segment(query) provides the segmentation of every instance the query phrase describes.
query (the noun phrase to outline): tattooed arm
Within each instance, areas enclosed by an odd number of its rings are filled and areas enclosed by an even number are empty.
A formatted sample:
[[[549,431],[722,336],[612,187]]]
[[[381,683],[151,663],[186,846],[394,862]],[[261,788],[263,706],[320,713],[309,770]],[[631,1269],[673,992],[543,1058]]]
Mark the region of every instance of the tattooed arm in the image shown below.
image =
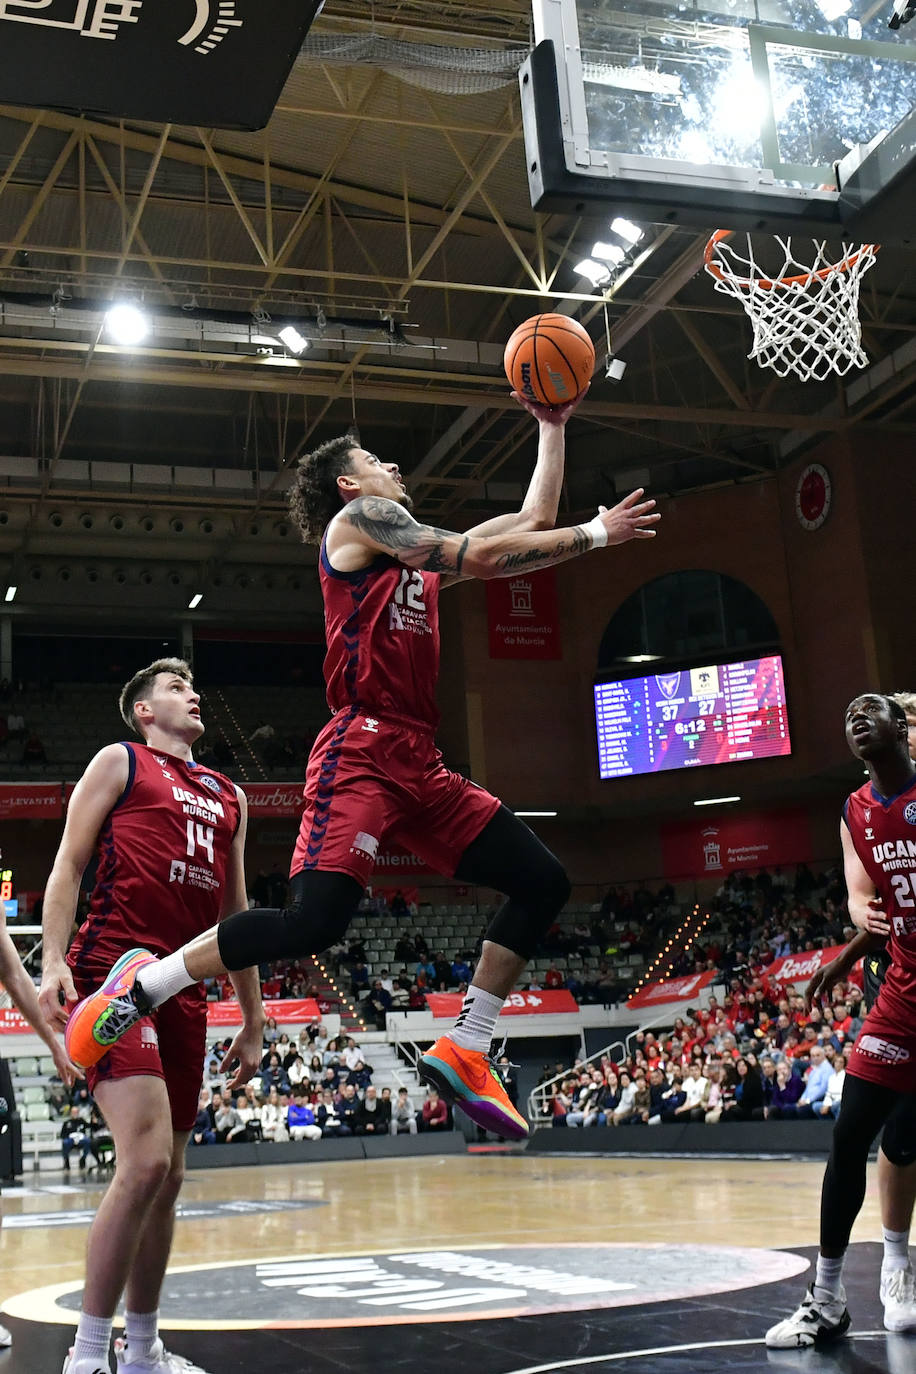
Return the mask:
[[[653,538],[659,515],[653,512],[654,501],[639,502],[643,493],[639,489],[611,510],[605,510],[585,525],[548,531],[512,532],[487,537],[469,533],[464,535],[418,523],[400,503],[382,497],[362,496],[350,501],[335,518],[334,558],[336,567],[357,567],[359,557],[385,552],[407,566],[448,575],[487,580],[554,565],[577,556],[598,545],[622,543],[634,538]],[[337,562],[340,553],[346,562]]]

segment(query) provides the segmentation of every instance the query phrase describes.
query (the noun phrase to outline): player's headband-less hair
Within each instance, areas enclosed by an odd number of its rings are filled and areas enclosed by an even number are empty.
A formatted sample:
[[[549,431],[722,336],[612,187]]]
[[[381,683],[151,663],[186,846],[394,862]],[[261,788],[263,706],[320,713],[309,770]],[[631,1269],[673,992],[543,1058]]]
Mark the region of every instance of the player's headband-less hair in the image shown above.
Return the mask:
[[[160,658],[137,672],[122,689],[119,699],[119,708],[121,716],[127,726],[143,738],[143,734],[134,711],[136,703],[147,695],[153,687],[157,676],[161,673],[166,673],[181,677],[193,685],[193,673],[188,663],[178,658]]]

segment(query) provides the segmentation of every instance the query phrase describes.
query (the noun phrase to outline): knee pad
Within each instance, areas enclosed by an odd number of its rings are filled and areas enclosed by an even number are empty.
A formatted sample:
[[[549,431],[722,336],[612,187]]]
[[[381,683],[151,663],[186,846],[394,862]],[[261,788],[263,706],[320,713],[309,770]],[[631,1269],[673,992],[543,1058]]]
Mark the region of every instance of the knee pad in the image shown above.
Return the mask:
[[[496,914],[486,933],[486,938],[507,948],[527,960],[534,954],[544,936],[569,898],[571,887],[564,868],[552,854],[534,868],[521,874],[518,882],[513,884],[508,900]]]
[[[262,963],[295,958],[320,952],[338,941],[345,933],[362,896],[361,885],[349,875],[308,870],[296,874],[291,881],[291,903],[285,908],[254,909],[231,916],[219,924],[217,937],[220,956],[227,969],[237,971]]]

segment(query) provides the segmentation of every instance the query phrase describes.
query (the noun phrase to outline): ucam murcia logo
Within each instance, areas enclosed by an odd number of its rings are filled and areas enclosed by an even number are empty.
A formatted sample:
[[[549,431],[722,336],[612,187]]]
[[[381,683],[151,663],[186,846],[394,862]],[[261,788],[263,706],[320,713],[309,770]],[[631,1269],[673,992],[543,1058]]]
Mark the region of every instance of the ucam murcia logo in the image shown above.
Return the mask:
[[[364,832],[357,832],[350,847],[350,852],[359,854],[373,861],[377,857],[379,840],[375,837]]]
[[[911,825],[916,825],[916,801],[912,801],[906,805],[903,811],[904,820]]]

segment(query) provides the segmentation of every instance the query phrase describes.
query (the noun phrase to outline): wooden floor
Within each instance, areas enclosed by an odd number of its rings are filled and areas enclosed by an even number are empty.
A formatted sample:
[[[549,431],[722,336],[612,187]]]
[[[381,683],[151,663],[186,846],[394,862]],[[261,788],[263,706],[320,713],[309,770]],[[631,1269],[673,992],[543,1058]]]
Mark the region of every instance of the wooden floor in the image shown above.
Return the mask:
[[[538,1369],[545,1338],[537,1322],[571,1320],[542,1314],[574,1311],[591,1319],[594,1302],[579,1299],[516,1310],[508,1299],[496,1312],[424,1312],[422,1293],[412,1315],[391,1316],[390,1297],[367,1317],[322,1322],[282,1320],[283,1284],[302,1284],[296,1292],[332,1293],[349,1271],[369,1274],[370,1253],[381,1265],[405,1251],[460,1252],[494,1246],[531,1265],[566,1269],[580,1249],[600,1273],[596,1256],[623,1257],[650,1246],[654,1255],[679,1254],[678,1331],[708,1336],[709,1310],[694,1302],[689,1274],[707,1269],[703,1246],[748,1251],[792,1251],[789,1268],[759,1281],[783,1286],[753,1301],[732,1291],[717,1303],[716,1335],[735,1335],[726,1365],[696,1360],[684,1370],[774,1369],[759,1341],[769,1322],[796,1304],[809,1277],[801,1277],[816,1243],[822,1162],[733,1160],[662,1160],[485,1154],[194,1171],[186,1181],[181,1204],[193,1214],[178,1221],[171,1268],[189,1271],[173,1280],[175,1294],[196,1295],[191,1316],[163,1302],[164,1325],[176,1334],[169,1346],[219,1373],[252,1368],[243,1340],[270,1329],[322,1325],[322,1358],[335,1370],[332,1336],[346,1325],[449,1321],[451,1332],[484,1331],[478,1374]],[[12,1355],[0,1356],[0,1374],[57,1374],[73,1329],[89,1218],[102,1190],[73,1173],[64,1192],[56,1175],[25,1176],[25,1194],[4,1193],[5,1222],[0,1249],[0,1291],[15,1339]],[[607,1301],[592,1334],[600,1349],[619,1350],[624,1329],[632,1346],[634,1305],[665,1297],[638,1258],[643,1290]],[[279,1284],[280,1319],[242,1296],[230,1312],[217,1310],[223,1282],[213,1269],[251,1261],[251,1282]],[[853,1240],[876,1243],[881,1235],[874,1167],[870,1167],[868,1195]],[[880,1252],[872,1245],[856,1247],[865,1290],[876,1289]],[[353,1371],[377,1369],[372,1353],[359,1354],[352,1339],[338,1363]],[[268,1365],[278,1374],[302,1369],[301,1353],[278,1347]],[[880,1311],[869,1297],[861,1339],[879,1341]],[[514,1331],[512,1353],[501,1357],[492,1337],[497,1327]],[[681,1365],[635,1361],[627,1354],[629,1374]],[[895,1369],[871,1348],[863,1370]],[[655,1323],[647,1328],[639,1308],[641,1347],[651,1347]],[[379,1292],[396,1291],[399,1280],[375,1277]],[[916,1371],[916,1337],[906,1359]],[[414,1327],[409,1340],[416,1342],[429,1327]],[[607,1369],[625,1355],[609,1353]],[[726,1311],[737,1313],[730,1329]]]

